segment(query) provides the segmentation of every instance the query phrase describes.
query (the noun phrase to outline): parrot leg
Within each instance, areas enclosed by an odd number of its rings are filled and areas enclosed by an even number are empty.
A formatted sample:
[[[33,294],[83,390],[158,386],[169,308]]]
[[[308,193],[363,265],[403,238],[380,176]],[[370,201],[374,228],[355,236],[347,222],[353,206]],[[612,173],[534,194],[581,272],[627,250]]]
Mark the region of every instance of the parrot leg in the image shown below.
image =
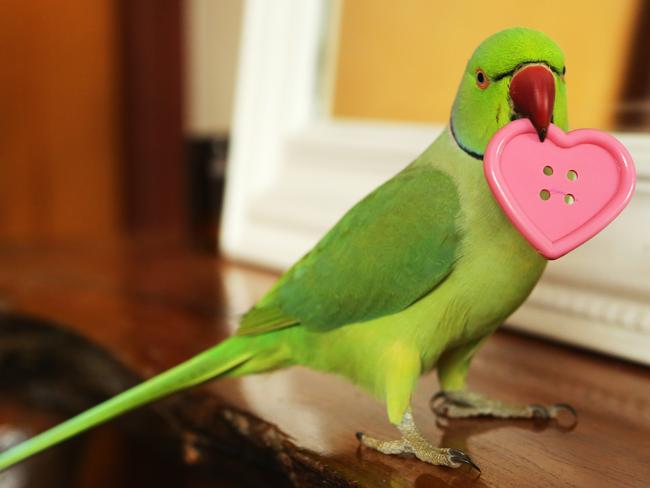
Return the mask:
[[[443,448],[437,448],[431,445],[418,431],[413,419],[412,413],[409,407],[404,414],[402,421],[397,427],[402,435],[402,439],[389,441],[382,441],[362,433],[357,433],[357,437],[363,445],[385,454],[397,455],[404,454],[412,454],[421,461],[436,465],[452,467],[457,468],[464,464],[470,465],[480,472],[480,468],[472,461],[470,457],[463,452],[457,449]]]
[[[439,360],[437,366],[439,380],[442,390],[434,395],[430,401],[430,407],[437,416],[449,418],[491,417],[507,419],[556,419],[562,411],[570,413],[574,419],[571,427],[577,423],[577,414],[574,408],[567,404],[541,405],[537,404],[523,405],[513,404],[491,399],[470,391],[466,390],[466,378],[472,357],[485,338],[482,338],[444,353]]]
[[[568,412],[577,418],[577,414],[574,408],[567,404],[561,403],[550,405],[531,404],[527,405],[513,404],[487,398],[479,394],[465,390],[455,390],[453,391],[440,391],[431,398],[430,405],[434,413],[439,416],[449,418],[464,418],[484,416],[507,419],[556,419],[562,410]]]

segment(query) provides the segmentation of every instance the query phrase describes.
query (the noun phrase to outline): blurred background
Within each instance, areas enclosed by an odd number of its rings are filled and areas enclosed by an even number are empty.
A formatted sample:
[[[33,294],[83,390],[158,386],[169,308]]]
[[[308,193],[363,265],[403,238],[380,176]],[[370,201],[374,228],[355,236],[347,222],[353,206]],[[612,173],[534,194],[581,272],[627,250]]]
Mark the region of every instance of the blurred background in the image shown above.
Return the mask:
[[[115,246],[127,241],[165,243],[217,254],[225,177],[229,170],[229,147],[255,145],[256,139],[232,141],[237,128],[235,99],[243,87],[240,65],[247,8],[245,0],[3,0],[0,21],[0,157],[0,246],[16,244]],[[568,69],[570,126],[646,134],[650,129],[650,3],[634,0],[521,2],[510,0],[448,2],[435,0],[331,0],[317,20],[320,53],[312,88],[320,120],[402,123],[444,126],[466,60],[479,42],[499,29],[520,25],[544,30],[564,48]],[[142,486],[152,482],[151,472],[159,473],[159,486],[215,486],[213,477],[187,473],[182,466],[159,466],[159,457],[147,451],[157,438],[142,440],[143,445],[128,445],[110,425],[97,430],[86,444],[70,443],[66,449],[87,468],[64,479],[77,480],[68,486]],[[63,417],[42,418],[7,397],[0,407],[3,417],[34,424],[52,425]],[[637,273],[638,286],[631,295],[648,306],[646,274]],[[19,470],[0,478],[1,486],[26,486]],[[346,207],[349,202],[335,200],[335,188],[325,188],[323,205]],[[43,471],[38,486],[60,486],[51,471]],[[275,100],[260,98],[254,108],[263,116]],[[261,256],[269,251],[265,242],[253,242]],[[237,480],[223,481],[219,486],[238,486]],[[310,179],[318,179],[318,168],[312,165]],[[245,80],[263,86],[268,79]],[[280,59],[265,59],[264,63],[277,64]],[[116,390],[133,380],[126,377]],[[105,461],[122,456],[118,464]],[[321,230],[313,225],[310,236]],[[650,332],[649,310],[645,325]],[[255,25],[264,29],[264,18]],[[632,325],[643,320],[635,315]],[[583,267],[594,264],[590,257]]]
[[[206,250],[215,251],[221,189],[231,125],[244,2],[240,0],[81,0],[30,2],[5,0],[0,18],[0,53],[6,66],[0,73],[0,239],[14,241],[110,241],[128,236],[166,238],[187,242]],[[445,123],[462,67],[477,43],[487,35],[506,26],[523,25],[539,28],[555,38],[565,51],[570,82],[570,120],[572,127],[643,131],[650,127],[649,107],[650,77],[650,9],[646,2],[631,0],[599,2],[597,9],[590,1],[533,3],[510,0],[452,2],[413,0],[397,3],[386,0],[332,1],[328,23],[327,59],[320,72],[322,105],[327,117]]]
[[[0,75],[0,104],[3,113],[0,140],[0,238],[7,240],[82,241],[109,241],[129,235],[188,240],[203,235],[208,216],[216,215],[214,182],[225,154],[231,113],[242,9],[241,0],[192,1],[117,0],[21,2],[11,0],[5,3],[0,18],[0,54],[7,64]]]

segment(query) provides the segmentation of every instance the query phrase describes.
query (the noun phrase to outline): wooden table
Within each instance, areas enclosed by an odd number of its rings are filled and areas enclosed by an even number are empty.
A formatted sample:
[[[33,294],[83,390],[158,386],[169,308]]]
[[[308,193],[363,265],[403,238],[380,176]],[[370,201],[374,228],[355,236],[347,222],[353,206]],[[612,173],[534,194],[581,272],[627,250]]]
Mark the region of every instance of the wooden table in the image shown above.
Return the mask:
[[[421,379],[415,401],[415,415],[426,436],[435,443],[466,450],[483,469],[482,475],[465,469],[453,470],[426,465],[413,459],[389,457],[359,448],[354,433],[360,430],[387,438],[397,435],[386,419],[384,408],[359,389],[338,378],[299,368],[258,376],[214,382],[142,409],[3,474],[30,481],[23,486],[246,486],[338,486],[425,487],[450,486],[503,487],[650,487],[650,371],[643,367],[508,332],[498,332],[475,357],[469,380],[474,389],[505,400],[540,403],[569,402],[579,410],[581,420],[575,429],[567,432],[559,426],[520,421],[471,420],[450,422],[440,427],[428,407],[428,397],[438,389],[434,374]],[[238,317],[274,282],[274,274],[161,245],[123,244],[102,248],[82,246],[47,247],[0,245],[0,384],[3,394],[0,404],[0,422],[8,436],[27,436],[165,369],[224,339],[235,329]]]

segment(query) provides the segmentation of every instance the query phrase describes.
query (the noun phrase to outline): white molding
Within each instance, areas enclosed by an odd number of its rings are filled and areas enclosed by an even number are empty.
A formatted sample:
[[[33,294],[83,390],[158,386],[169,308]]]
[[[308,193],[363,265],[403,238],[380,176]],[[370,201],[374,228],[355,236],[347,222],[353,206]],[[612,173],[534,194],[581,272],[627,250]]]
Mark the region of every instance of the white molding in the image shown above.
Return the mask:
[[[242,54],[222,238],[222,250],[229,257],[283,270],[310,248],[331,225],[358,199],[407,164],[437,136],[441,127],[413,124],[328,120],[318,115],[316,85],[322,27],[323,3],[315,0],[250,0],[246,7]],[[576,251],[551,264],[528,301],[508,322],[511,327],[650,364],[650,136],[638,134],[618,134],[635,159],[638,172],[637,191],[630,205],[610,227]]]
[[[225,252],[239,248],[247,225],[247,208],[251,197],[262,192],[273,182],[281,160],[285,140],[293,133],[298,131],[315,116],[315,90],[317,75],[318,52],[324,4],[318,0],[247,0],[244,9],[243,23],[232,135],[232,143],[229,161],[222,238],[222,245]]]
[[[638,299],[631,295],[593,290],[586,286],[555,283],[546,278],[540,282],[527,302],[509,319],[508,326],[561,341],[578,345],[644,363],[650,364],[650,301]]]

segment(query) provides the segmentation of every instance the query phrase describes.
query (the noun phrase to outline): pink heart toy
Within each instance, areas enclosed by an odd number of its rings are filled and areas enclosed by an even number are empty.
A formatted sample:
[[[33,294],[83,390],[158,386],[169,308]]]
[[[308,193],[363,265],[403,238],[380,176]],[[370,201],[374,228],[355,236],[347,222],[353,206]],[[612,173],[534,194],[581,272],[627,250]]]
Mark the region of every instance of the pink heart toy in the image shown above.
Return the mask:
[[[545,141],[541,143],[535,129],[528,119],[520,119],[510,123],[498,131],[488,144],[484,158],[485,177],[498,202],[513,224],[539,253],[548,259],[557,259],[585,242],[606,227],[625,207],[633,194],[635,183],[635,168],[630,154],[618,140],[606,133],[590,129],[575,130],[565,134],[561,129],[551,124]]]

